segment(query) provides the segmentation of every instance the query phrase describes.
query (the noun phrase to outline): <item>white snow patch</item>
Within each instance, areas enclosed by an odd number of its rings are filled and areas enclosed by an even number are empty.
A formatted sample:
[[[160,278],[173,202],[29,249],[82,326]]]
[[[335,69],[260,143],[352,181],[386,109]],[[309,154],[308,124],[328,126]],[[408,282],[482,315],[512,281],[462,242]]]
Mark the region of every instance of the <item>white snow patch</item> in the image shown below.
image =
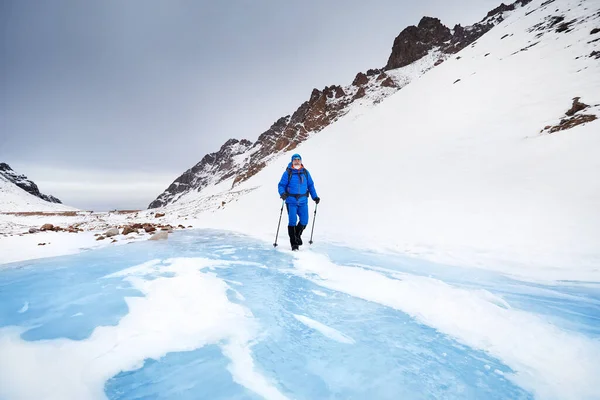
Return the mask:
[[[42,232],[20,236],[0,237],[0,264],[16,262],[26,260],[80,253],[84,249],[100,248],[110,245],[122,245],[127,243],[123,240],[112,244],[110,239],[106,239],[102,241],[97,241],[93,231],[88,231],[75,234],[64,232]],[[45,243],[45,245],[39,245],[39,243]]]
[[[305,325],[319,332],[323,335],[335,341],[342,343],[351,344],[355,343],[354,339],[351,338],[335,329],[321,323],[312,319],[302,315],[298,315],[294,314],[294,317],[299,321]]]
[[[61,204],[49,202],[30,194],[16,185],[0,174],[0,212],[26,212],[49,211],[74,211],[78,209],[71,207]]]
[[[234,381],[242,385],[267,399],[275,399],[273,400],[288,399],[281,393],[263,376],[256,371],[248,344],[234,340],[230,340],[226,345],[222,346],[223,354],[231,359],[232,363],[227,367],[232,375]]]

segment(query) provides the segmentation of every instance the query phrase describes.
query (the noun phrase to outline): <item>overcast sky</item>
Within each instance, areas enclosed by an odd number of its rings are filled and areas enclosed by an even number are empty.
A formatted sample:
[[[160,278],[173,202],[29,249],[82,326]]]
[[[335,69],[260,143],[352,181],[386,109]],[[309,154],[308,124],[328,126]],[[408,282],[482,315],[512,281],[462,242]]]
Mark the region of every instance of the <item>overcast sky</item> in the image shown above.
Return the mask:
[[[82,209],[144,208],[177,177],[231,137],[253,140],[280,117],[294,112],[309,96],[312,89],[334,84],[349,85],[357,72],[385,65],[395,37],[407,25],[416,25],[423,15],[438,17],[451,29],[457,22],[466,26],[482,19],[500,0],[405,0],[206,1],[146,0],[60,1],[0,0],[0,159],[35,181],[43,192],[59,197],[65,203]]]

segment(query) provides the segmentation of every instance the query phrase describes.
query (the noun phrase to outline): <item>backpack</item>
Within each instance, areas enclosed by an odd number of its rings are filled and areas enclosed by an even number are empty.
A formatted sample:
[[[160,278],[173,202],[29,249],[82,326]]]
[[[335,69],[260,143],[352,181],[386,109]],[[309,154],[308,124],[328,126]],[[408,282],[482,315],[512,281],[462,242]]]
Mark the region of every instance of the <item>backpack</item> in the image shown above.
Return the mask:
[[[292,168],[288,168],[290,167],[286,168],[288,173],[288,186],[293,172]],[[307,180],[308,183],[308,172],[306,168],[303,168],[303,173]]]
[[[288,183],[286,187],[286,192],[289,196],[294,197],[298,200],[298,198],[306,196],[307,198],[310,192],[309,190],[304,194],[292,194],[288,192],[287,187],[290,183],[293,171],[292,168],[288,167],[286,169],[288,173]],[[308,172],[306,168],[303,168],[303,172],[302,173],[305,177],[307,181],[307,186],[308,184]],[[302,183],[302,178],[300,175],[300,177]]]

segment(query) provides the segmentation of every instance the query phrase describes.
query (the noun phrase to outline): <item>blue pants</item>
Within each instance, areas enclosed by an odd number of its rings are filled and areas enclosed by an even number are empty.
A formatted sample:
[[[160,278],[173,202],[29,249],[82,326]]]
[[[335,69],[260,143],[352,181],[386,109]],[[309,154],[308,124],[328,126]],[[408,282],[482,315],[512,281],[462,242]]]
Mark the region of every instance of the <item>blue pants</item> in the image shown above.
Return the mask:
[[[308,203],[304,203],[302,204],[286,204],[289,219],[288,226],[296,226],[298,216],[300,219],[300,224],[304,225],[308,225],[309,216],[308,211]]]

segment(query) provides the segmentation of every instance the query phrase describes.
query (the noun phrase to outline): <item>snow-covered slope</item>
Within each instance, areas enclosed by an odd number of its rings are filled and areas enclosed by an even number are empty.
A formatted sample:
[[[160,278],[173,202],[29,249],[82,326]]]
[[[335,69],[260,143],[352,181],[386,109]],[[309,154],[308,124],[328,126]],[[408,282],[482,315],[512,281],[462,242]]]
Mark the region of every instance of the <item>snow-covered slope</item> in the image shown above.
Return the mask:
[[[408,26],[395,38],[390,56],[385,67],[372,69],[357,74],[351,84],[343,86],[337,85],[326,86],[323,90],[313,89],[309,99],[300,105],[294,113],[280,118],[253,143],[248,140],[230,139],[216,152],[205,155],[201,161],[180,176],[150,204],[148,208],[157,208],[178,202],[184,197],[234,177],[232,186],[236,186],[252,177],[283,152],[291,151],[301,143],[341,118],[358,105],[372,105],[377,104],[459,51],[468,46],[505,18],[505,16],[532,0],[516,0],[514,4],[500,6],[489,12],[483,20],[470,26],[457,25],[451,30],[437,18],[423,17],[417,26]]]
[[[67,211],[76,210],[76,209],[59,203],[55,203],[44,200],[29,193],[19,187],[0,173],[0,212],[23,212],[46,211]]]
[[[600,32],[600,2],[572,0],[536,1],[509,13],[507,18],[477,41],[377,105],[357,104],[343,117],[295,148],[312,174],[321,198],[315,228],[315,241],[338,240],[371,247],[385,248],[463,264],[506,269],[522,273],[523,266],[545,267],[543,274],[547,278],[600,279],[600,180],[597,175],[600,170],[600,121],[592,119],[600,114]],[[198,193],[189,193],[167,210],[182,217],[196,215],[203,226],[233,229],[268,238],[274,236],[280,206],[276,186],[289,160],[289,152],[271,161],[261,172],[231,190],[233,178]],[[575,96],[590,106],[569,116]]]
[[[0,163],[0,176],[3,176],[7,180],[13,183],[17,186],[29,193],[46,201],[52,203],[62,203],[59,199],[51,195],[47,195],[40,192],[39,189],[35,183],[27,178],[27,176],[20,174],[16,173],[8,164],[4,163]]]

